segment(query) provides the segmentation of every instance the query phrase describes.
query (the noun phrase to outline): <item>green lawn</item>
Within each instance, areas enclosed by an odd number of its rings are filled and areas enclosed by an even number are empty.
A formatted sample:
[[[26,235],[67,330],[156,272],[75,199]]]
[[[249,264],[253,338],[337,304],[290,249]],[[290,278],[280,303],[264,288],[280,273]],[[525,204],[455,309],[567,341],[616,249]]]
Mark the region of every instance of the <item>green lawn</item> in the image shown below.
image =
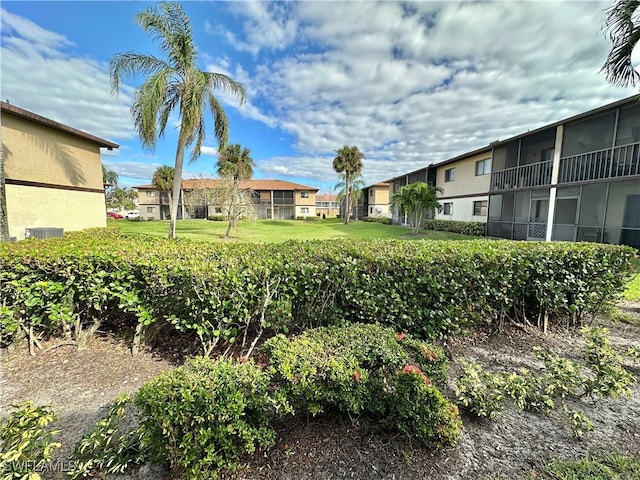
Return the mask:
[[[448,232],[428,231],[417,237],[410,234],[410,228],[406,227],[369,222],[357,221],[344,225],[340,219],[328,219],[317,222],[308,222],[297,220],[263,220],[240,222],[239,227],[231,232],[233,240],[245,242],[254,242],[275,243],[290,240],[322,240],[343,238],[372,239],[402,239],[467,240],[477,238]],[[221,241],[227,229],[227,222],[223,222],[203,220],[178,220],[176,229],[177,237],[199,240],[212,241]],[[154,236],[166,237],[169,229],[168,221],[148,221],[142,222],[122,220],[109,221],[109,225],[118,225],[124,233],[141,233]]]

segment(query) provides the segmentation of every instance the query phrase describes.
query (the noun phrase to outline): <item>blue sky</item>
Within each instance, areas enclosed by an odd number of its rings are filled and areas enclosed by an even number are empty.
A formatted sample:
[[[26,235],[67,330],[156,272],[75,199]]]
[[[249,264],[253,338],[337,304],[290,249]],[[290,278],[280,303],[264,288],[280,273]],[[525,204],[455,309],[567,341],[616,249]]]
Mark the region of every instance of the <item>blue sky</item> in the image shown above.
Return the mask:
[[[601,30],[609,1],[507,1],[496,2],[398,2],[314,1],[292,2],[181,2],[191,20],[202,69],[226,73],[246,85],[249,100],[241,107],[235,99],[219,95],[231,122],[230,141],[250,148],[256,164],[255,178],[280,178],[330,191],[337,181],[331,166],[335,150],[346,144],[358,146],[365,156],[363,175],[367,185],[444,160],[540,126],[634,94],[636,90],[611,87],[599,71],[610,47]],[[107,64],[115,53],[130,51],[157,54],[156,45],[134,21],[134,14],[156,3],[139,1],[119,2],[18,2],[3,0],[1,7],[1,71],[0,98],[20,107],[121,144],[119,151],[103,152],[103,164],[119,173],[121,186],[148,184],[157,166],[174,164],[177,119],[171,125],[153,153],[142,149],[132,123],[128,107],[137,79],[128,81],[119,96],[111,95]],[[183,178],[214,177],[217,143],[210,128],[200,159],[186,166]]]

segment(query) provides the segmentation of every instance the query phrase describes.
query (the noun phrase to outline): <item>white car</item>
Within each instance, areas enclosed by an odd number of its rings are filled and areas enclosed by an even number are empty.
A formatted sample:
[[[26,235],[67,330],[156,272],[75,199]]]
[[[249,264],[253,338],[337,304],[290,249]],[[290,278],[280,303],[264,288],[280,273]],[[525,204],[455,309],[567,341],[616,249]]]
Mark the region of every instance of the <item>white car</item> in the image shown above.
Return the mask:
[[[138,210],[133,210],[135,211],[131,211],[124,214],[124,218],[131,220],[132,219],[138,219],[140,216],[140,214]]]

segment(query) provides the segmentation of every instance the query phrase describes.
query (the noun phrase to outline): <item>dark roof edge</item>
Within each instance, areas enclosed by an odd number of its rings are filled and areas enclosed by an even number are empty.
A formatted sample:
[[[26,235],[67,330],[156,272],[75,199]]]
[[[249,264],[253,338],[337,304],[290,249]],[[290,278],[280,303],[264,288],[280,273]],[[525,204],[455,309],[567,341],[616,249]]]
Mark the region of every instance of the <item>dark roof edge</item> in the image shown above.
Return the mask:
[[[94,143],[101,147],[112,149],[119,148],[119,144],[107,140],[77,129],[42,116],[16,106],[6,102],[0,102],[0,111],[10,113],[18,117],[58,130]]]

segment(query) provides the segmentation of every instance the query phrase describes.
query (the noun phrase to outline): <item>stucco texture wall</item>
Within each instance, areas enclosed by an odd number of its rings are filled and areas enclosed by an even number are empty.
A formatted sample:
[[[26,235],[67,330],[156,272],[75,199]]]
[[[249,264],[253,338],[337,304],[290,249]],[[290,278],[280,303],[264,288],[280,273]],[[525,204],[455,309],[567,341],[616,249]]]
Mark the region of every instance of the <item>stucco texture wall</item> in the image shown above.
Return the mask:
[[[65,232],[81,230],[93,227],[106,227],[106,214],[104,194],[14,185],[6,185],[7,206],[9,225],[9,234],[20,240],[25,239],[25,228],[52,227],[63,228]]]

